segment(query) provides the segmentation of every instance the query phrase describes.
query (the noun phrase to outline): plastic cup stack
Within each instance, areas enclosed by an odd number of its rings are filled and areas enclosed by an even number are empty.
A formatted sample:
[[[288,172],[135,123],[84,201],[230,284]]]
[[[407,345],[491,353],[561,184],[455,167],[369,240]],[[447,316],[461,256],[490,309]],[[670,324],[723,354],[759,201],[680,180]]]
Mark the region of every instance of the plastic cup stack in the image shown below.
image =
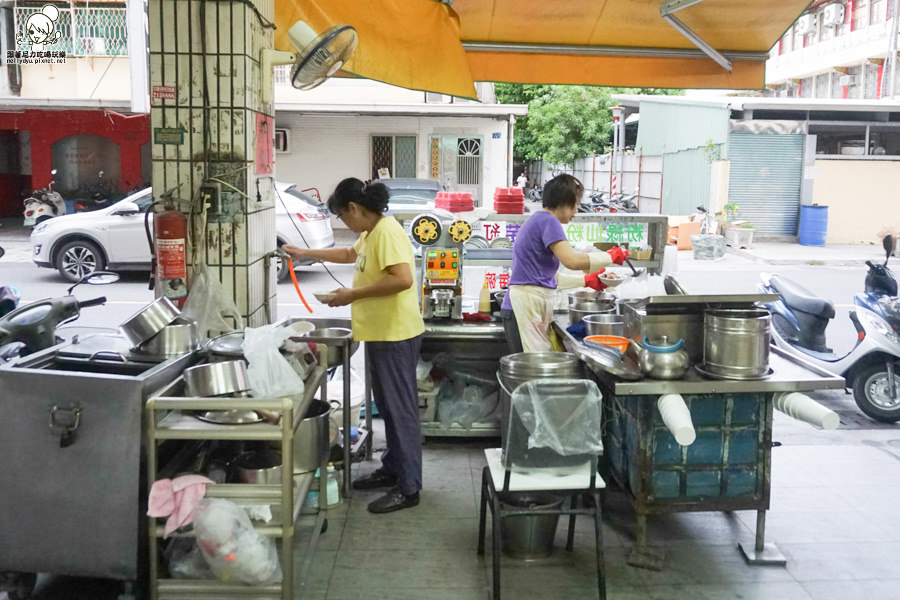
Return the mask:
[[[514,187],[512,188],[496,188],[494,194],[494,209],[497,213],[504,214],[524,214],[524,192],[522,188]]]
[[[467,192],[458,192],[438,191],[435,201],[435,207],[453,212],[468,212],[474,210],[474,201],[471,193]]]
[[[807,395],[797,392],[783,392],[776,395],[774,399],[774,407],[780,411],[795,419],[803,421],[826,430],[836,429],[840,422],[838,414],[815,401]]]
[[[696,434],[689,410],[680,394],[663,394],[658,400],[658,409],[662,417],[664,423],[673,435],[678,443],[683,446],[689,446],[696,440]]]

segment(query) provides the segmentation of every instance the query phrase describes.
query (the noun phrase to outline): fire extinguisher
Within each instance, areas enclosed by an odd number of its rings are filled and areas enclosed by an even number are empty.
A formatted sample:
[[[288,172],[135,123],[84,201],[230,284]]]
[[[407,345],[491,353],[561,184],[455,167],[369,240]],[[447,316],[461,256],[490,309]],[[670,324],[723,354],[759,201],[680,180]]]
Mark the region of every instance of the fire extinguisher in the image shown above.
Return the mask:
[[[158,295],[167,297],[180,308],[184,305],[188,292],[186,245],[187,217],[166,202],[162,211],[154,213],[153,236],[156,264],[155,273]]]

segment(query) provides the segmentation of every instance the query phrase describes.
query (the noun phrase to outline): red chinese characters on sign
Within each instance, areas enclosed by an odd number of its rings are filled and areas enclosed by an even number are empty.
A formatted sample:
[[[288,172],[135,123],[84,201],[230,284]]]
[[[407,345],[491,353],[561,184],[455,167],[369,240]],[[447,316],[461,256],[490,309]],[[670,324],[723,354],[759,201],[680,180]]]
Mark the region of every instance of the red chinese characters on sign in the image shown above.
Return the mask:
[[[484,230],[485,234],[485,237],[489,242],[501,236],[500,231],[500,225],[497,223],[492,223],[488,224],[485,224]]]
[[[500,289],[506,289],[509,283],[510,275],[506,273],[503,273],[498,276],[498,281]]]
[[[176,86],[169,86],[159,85],[152,87],[151,94],[151,99],[176,100]]]
[[[488,272],[486,275],[487,286],[491,289],[497,288],[496,274],[494,273]]]

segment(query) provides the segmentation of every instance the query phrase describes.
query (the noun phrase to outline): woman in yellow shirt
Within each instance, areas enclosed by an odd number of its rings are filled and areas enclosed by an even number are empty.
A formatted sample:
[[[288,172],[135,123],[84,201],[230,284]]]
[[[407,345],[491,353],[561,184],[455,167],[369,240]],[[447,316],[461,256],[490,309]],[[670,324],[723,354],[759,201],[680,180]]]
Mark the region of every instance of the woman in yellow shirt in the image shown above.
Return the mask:
[[[367,343],[374,402],[385,423],[386,447],[381,457],[382,467],[353,483],[354,489],[390,488],[388,493],[370,503],[367,508],[374,513],[385,513],[417,505],[422,484],[422,454],[420,437],[416,369],[424,326],[414,285],[414,251],[403,228],[394,218],[385,216],[389,198],[388,188],[380,183],[366,183],[353,177],[340,182],[328,201],[328,209],[360,238],[352,246],[319,250],[304,249],[288,245],[283,248],[290,256],[340,263],[355,263],[353,286],[336,290],[329,306],[351,305],[353,338]]]

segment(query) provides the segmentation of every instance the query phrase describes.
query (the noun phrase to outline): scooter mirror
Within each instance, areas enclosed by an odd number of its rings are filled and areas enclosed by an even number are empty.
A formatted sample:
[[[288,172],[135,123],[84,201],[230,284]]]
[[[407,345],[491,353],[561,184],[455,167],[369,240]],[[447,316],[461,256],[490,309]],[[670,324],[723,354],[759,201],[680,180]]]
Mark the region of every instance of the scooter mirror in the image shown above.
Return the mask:
[[[885,265],[886,267],[889,257],[893,254],[895,247],[895,240],[893,234],[887,234],[883,239],[883,247],[885,251],[886,255]]]
[[[96,271],[84,276],[67,290],[67,294],[71,295],[73,290],[79,285],[83,283],[86,283],[90,285],[104,285],[113,283],[119,280],[120,276],[116,273],[107,271]]]
[[[5,250],[1,247],[0,248],[0,259],[5,254]]]

